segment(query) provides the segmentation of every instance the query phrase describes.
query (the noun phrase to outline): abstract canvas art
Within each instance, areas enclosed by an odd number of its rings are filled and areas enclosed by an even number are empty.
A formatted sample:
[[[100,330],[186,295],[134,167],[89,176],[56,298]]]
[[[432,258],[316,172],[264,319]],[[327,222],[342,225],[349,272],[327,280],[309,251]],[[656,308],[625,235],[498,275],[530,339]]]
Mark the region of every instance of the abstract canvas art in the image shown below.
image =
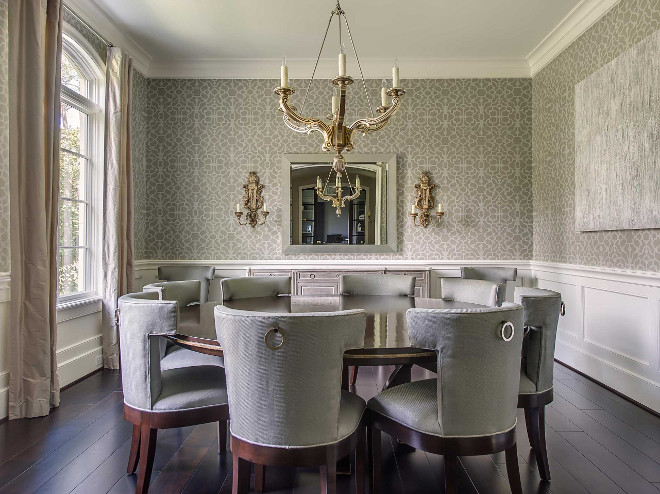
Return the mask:
[[[660,30],[653,34],[576,85],[575,90],[575,169],[576,230],[583,231],[660,228]]]

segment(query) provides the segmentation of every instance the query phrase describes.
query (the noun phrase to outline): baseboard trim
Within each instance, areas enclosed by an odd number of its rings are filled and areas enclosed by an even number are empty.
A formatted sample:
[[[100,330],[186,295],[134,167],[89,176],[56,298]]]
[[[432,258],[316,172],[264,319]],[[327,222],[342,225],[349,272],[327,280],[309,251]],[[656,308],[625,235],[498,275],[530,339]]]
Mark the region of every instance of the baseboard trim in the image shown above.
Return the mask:
[[[64,391],[90,377],[95,374],[100,372],[104,370],[104,369],[105,368],[101,367],[97,369],[96,369],[89,373],[60,388],[60,392]]]
[[[660,418],[660,413],[645,405],[628,396],[606,384],[571,366],[565,363],[558,359],[553,359],[558,363],[576,373],[613,393],[631,403],[641,408],[647,412],[655,416]]]

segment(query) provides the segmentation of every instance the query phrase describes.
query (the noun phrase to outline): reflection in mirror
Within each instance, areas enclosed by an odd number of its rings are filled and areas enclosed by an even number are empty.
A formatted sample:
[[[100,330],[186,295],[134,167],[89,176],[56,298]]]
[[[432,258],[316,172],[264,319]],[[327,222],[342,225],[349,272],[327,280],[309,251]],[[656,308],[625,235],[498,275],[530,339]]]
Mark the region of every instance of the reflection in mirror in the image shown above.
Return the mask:
[[[343,207],[338,208],[329,200],[324,200],[317,192],[317,185],[320,180],[325,186],[325,194],[334,197],[337,193],[335,180],[327,181],[331,168],[332,156],[324,154],[312,155],[286,155],[284,160],[285,186],[288,185],[288,197],[283,197],[283,204],[289,204],[289,211],[283,211],[283,220],[290,224],[283,224],[283,229],[289,236],[283,236],[284,251],[288,253],[297,252],[391,252],[396,250],[396,227],[395,223],[396,209],[395,197],[396,155],[354,155],[346,157],[346,168],[342,176],[342,196],[348,196],[352,192],[348,182],[354,187],[359,176],[361,191],[359,196],[345,202]]]

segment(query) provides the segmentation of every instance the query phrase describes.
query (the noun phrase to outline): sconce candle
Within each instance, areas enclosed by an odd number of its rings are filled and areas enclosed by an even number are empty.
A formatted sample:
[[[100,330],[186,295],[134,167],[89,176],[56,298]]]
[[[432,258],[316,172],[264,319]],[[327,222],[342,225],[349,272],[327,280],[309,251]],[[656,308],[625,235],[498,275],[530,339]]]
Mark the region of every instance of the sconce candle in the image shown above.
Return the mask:
[[[423,172],[420,176],[420,183],[415,184],[416,196],[410,215],[412,218],[414,226],[420,226],[427,227],[431,222],[431,212],[434,208],[434,202],[433,191],[435,184],[430,184],[430,178],[427,172]],[[439,221],[444,214],[441,203],[437,204],[436,215]],[[419,216],[419,225],[417,222]],[[417,214],[416,210],[420,211]]]
[[[443,213],[443,207],[442,203],[438,203],[437,210],[438,213]]]
[[[243,226],[248,225],[253,227],[264,224],[269,214],[265,203],[261,194],[263,189],[263,185],[259,183],[259,179],[256,172],[249,172],[247,183],[243,185],[244,190],[243,201],[243,205],[247,210],[245,223],[241,221],[243,214],[240,204],[236,204],[236,210],[235,214],[237,218],[239,225]],[[259,220],[258,209],[262,209],[263,221]]]

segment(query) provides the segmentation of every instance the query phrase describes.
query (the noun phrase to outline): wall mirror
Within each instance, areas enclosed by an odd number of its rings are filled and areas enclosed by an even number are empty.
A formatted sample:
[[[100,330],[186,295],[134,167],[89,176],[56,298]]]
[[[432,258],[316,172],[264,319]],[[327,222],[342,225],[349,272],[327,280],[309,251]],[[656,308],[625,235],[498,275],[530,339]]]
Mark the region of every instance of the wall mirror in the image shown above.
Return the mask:
[[[288,154],[283,157],[282,242],[284,253],[389,253],[397,251],[396,212],[396,154],[352,154],[345,155],[346,169],[350,182],[355,185],[356,174],[360,177],[361,191],[359,197],[346,202],[339,215],[332,203],[319,197],[316,191],[317,177],[325,184],[331,169],[333,155],[329,154]],[[334,174],[333,178],[325,193],[335,194]],[[343,177],[343,197],[351,193]]]

